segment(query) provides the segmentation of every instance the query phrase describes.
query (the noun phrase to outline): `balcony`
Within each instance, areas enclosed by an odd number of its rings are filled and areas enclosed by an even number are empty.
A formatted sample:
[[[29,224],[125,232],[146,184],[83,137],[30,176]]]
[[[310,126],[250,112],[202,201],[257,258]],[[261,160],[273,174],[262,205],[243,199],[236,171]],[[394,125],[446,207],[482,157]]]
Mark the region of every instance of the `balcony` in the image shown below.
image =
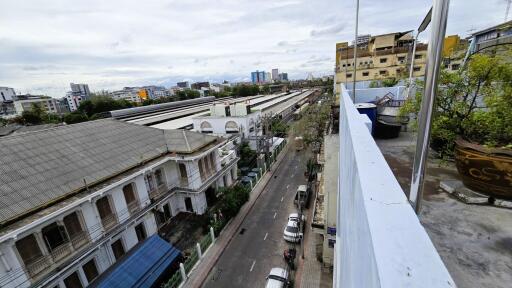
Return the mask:
[[[131,214],[133,214],[140,210],[140,206],[139,201],[133,201],[129,203],[128,202],[127,206],[130,213]]]
[[[344,86],[340,84],[341,88],[340,100],[339,155],[339,181],[337,205],[338,210],[334,274],[334,287],[454,287],[456,286],[432,242],[409,203],[402,189],[368,130],[369,119],[356,110]]]
[[[71,254],[72,254],[73,250],[71,242],[67,242],[63,243],[57,247],[54,248],[50,253],[54,262],[58,262],[65,258]]]
[[[80,248],[84,246],[90,242],[91,240],[89,234],[85,231],[83,231],[79,233],[70,237],[70,239],[71,243],[75,250]]]
[[[118,221],[117,217],[115,213],[113,213],[101,218],[102,225],[105,231],[108,231],[118,223]]]
[[[164,183],[161,184],[149,191],[150,197],[152,199],[156,199],[160,197],[169,191],[169,187]]]
[[[29,274],[32,278],[35,278],[38,274],[42,272],[51,266],[51,260],[49,255],[45,255],[36,259],[25,265],[26,268]]]

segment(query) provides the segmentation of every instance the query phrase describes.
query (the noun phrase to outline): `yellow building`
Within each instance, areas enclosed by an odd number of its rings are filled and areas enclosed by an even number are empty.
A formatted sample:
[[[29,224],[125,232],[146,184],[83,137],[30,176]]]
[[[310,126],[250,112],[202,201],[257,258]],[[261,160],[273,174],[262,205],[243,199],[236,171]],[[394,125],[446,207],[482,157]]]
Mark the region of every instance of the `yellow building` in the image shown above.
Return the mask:
[[[412,49],[414,41],[411,31],[397,32],[369,37],[368,42],[358,44],[357,54],[356,77],[356,81],[380,80],[388,78],[404,78],[408,76],[410,63],[412,56]],[[352,82],[354,70],[354,47],[346,42],[336,43],[336,84]],[[427,48],[427,44],[418,43],[416,49],[413,71],[413,77],[423,76],[425,71]]]
[[[449,71],[455,71],[459,69],[462,64],[468,48],[468,40],[462,39],[457,35],[451,35],[446,37],[445,37],[443,45],[443,54],[442,52],[443,60],[443,66]]]
[[[138,92],[138,94],[139,98],[143,100],[147,100],[148,98],[148,93],[146,89],[140,89]]]

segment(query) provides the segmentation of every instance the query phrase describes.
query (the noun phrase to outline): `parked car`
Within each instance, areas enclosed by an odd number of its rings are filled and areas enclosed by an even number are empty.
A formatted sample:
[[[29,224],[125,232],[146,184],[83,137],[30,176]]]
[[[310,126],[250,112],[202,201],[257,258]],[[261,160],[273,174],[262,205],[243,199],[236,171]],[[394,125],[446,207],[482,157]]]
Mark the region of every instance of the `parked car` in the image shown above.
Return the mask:
[[[291,213],[290,215],[289,213],[288,221],[293,221],[298,222],[299,220],[299,214],[297,213]],[[303,213],[301,218],[300,216],[302,222],[304,222],[306,218],[304,214]]]
[[[302,240],[303,234],[300,230],[298,221],[288,221],[288,222],[284,230],[283,235],[284,240],[288,241],[289,242],[293,242],[295,243],[300,241],[301,238]]]
[[[285,269],[281,268],[272,268],[268,276],[267,275],[267,280],[265,288],[283,288],[288,286],[289,284],[288,277],[288,273]]]
[[[307,185],[299,185],[295,196],[294,202],[298,207],[299,205],[299,203],[302,207],[306,207],[309,205],[307,205],[309,201],[309,191],[307,187]],[[299,202],[300,200],[300,204]]]

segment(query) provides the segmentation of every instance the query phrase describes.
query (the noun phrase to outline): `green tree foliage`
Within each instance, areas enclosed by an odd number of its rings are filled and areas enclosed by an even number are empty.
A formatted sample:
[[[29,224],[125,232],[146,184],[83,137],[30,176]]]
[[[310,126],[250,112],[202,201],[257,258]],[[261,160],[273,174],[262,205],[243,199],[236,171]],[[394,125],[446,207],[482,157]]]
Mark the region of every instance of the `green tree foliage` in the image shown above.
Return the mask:
[[[186,100],[190,99],[199,98],[200,96],[200,95],[199,91],[190,89],[185,89],[183,90],[177,91],[175,97],[179,100]]]
[[[394,78],[389,78],[382,80],[382,86],[385,87],[392,87],[398,84],[398,79],[397,79],[393,77]]]
[[[323,139],[324,130],[329,120],[331,111],[332,97],[330,97],[324,101],[320,104],[313,104],[309,106],[301,113],[302,117],[292,125],[291,134],[294,136],[302,136],[303,140],[306,145],[314,145],[314,147],[319,148],[320,147],[320,143]]]
[[[64,122],[67,124],[73,124],[87,121],[89,120],[86,114],[82,112],[78,111],[73,111],[75,112],[68,113],[65,115],[64,116]]]
[[[243,204],[249,200],[250,192],[249,188],[245,186],[241,185],[236,185],[231,187],[220,190],[221,198],[221,209],[223,216],[229,219],[235,216],[239,211]]]
[[[272,121],[271,125],[271,129],[275,136],[278,137],[285,137],[289,128],[289,125],[288,125],[281,120],[276,118],[275,117]]]
[[[436,109],[432,126],[431,146],[443,157],[453,156],[454,142],[459,136],[468,141],[493,147],[504,147],[512,145],[512,68],[510,63],[497,56],[478,54],[472,57],[467,67],[455,72],[442,71],[439,80],[440,86],[436,101]],[[409,99],[401,110],[401,114],[413,113],[417,114],[420,109],[423,90],[423,83],[419,82],[416,97]],[[483,103],[485,107],[478,106]]]
[[[44,123],[44,118],[46,118],[46,113],[42,107],[39,103],[33,103],[31,108],[32,109],[23,111],[21,115],[25,125],[26,124],[36,125]]]
[[[89,117],[93,116],[93,115],[110,111],[133,107],[132,103],[124,99],[116,100],[108,96],[104,95],[100,95],[96,96],[93,96],[89,99],[81,102],[79,108],[78,106],[78,111],[84,113]]]
[[[240,144],[239,151],[240,159],[238,163],[239,168],[240,167],[251,167],[255,165],[256,161],[256,152],[251,149],[248,143],[249,142],[243,142]]]
[[[239,85],[232,87],[232,90],[231,95],[234,97],[241,97],[252,96],[256,95],[260,93],[260,89],[258,85],[254,84],[253,85],[241,84],[243,85]]]

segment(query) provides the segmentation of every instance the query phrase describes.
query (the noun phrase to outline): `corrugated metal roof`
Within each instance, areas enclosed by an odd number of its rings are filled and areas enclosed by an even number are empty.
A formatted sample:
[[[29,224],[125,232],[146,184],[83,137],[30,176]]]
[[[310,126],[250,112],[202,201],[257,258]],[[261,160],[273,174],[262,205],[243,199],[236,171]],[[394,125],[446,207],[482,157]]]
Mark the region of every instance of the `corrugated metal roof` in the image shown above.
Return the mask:
[[[90,286],[95,288],[110,287],[152,287],[162,274],[164,273],[174,260],[180,256],[181,252],[170,244],[155,234],[146,240],[139,246],[134,249],[119,262],[115,264],[112,268],[101,275],[99,279],[95,280]]]
[[[165,131],[149,127],[141,126],[111,119],[104,119],[39,131],[7,136],[0,138],[0,199],[0,225],[33,210],[40,208],[85,188],[85,182],[90,186],[106,180],[122,172],[169,152],[182,153],[192,153],[216,140],[216,137],[188,131],[172,130]]]

